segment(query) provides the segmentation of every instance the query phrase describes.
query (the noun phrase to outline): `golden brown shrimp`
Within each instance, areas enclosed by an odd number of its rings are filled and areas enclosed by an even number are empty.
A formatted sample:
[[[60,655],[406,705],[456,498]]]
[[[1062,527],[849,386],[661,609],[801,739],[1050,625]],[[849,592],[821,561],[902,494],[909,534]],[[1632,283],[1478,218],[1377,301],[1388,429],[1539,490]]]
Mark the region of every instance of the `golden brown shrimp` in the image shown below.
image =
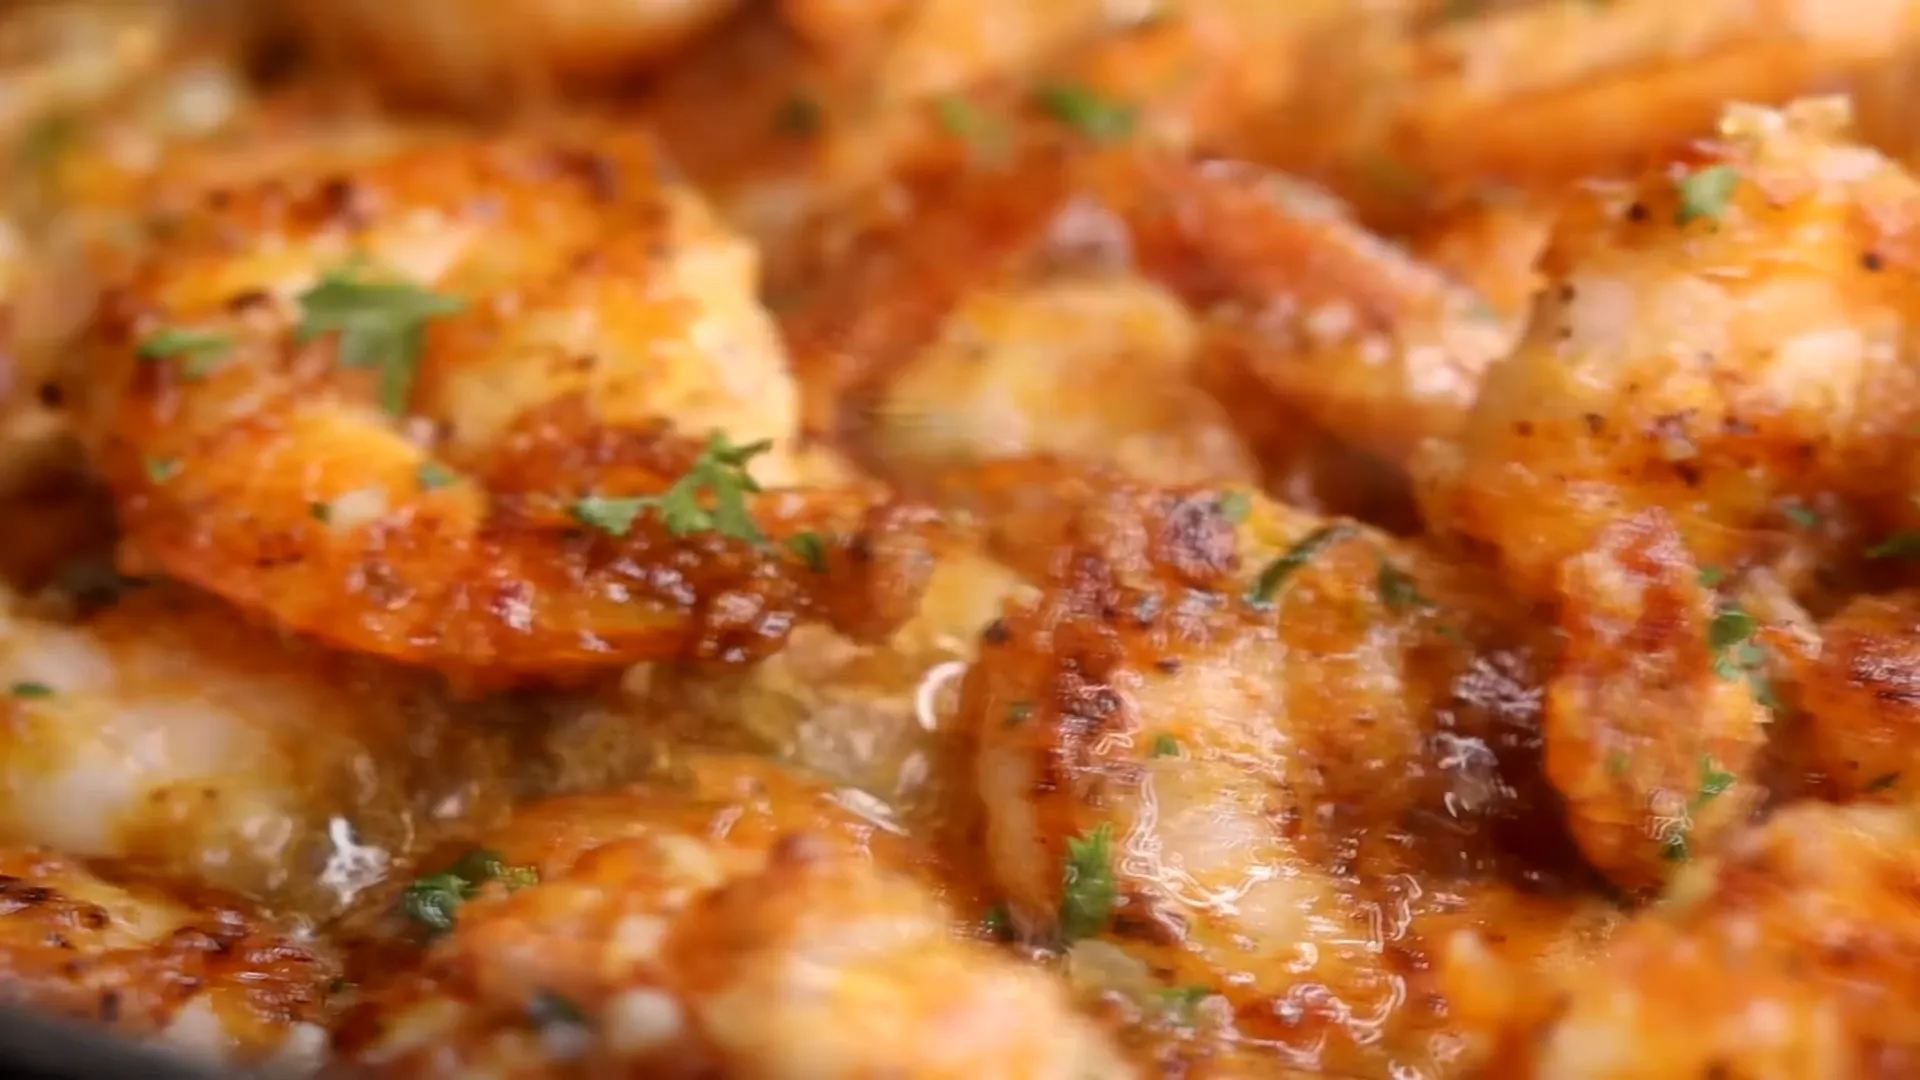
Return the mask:
[[[181,898],[139,883],[117,884],[101,878],[78,861],[37,848],[11,846],[0,850],[0,997],[49,1012],[92,1022],[121,1035],[158,1043],[209,1066],[266,1066],[304,1074],[324,1059],[327,993],[339,970],[337,961],[315,946],[265,925],[239,908],[210,897]]]
[[[1833,1080],[1911,1075],[1920,1061],[1913,1008],[1920,995],[1913,959],[1920,946],[1920,848],[1912,815],[1899,809],[1802,804],[1738,838],[1722,855],[1686,869],[1660,904],[1624,923],[1593,959],[1545,980],[1514,979],[1471,938],[1460,939],[1450,955],[1448,978],[1458,1018],[1491,1060],[1480,1074],[1494,1080],[1536,1077],[1564,1080],[1680,1080],[1708,1076],[1779,1080]]]
[[[1818,628],[1808,649],[1787,650],[1796,680],[1794,700],[1806,717],[1805,727],[1814,763],[1839,796],[1911,803],[1920,789],[1920,629],[1920,598],[1909,590],[1885,596],[1858,596]]]
[[[440,141],[362,162],[214,191],[175,223],[91,331],[78,426],[119,505],[128,563],[163,570],[289,628],[349,649],[431,666],[490,685],[581,674],[648,658],[746,659],[772,651],[796,622],[822,618],[857,635],[882,634],[906,616],[926,570],[924,514],[855,492],[749,495],[792,479],[793,396],[775,331],[753,301],[754,256],[684,189],[663,183],[645,142],[613,135],[589,152],[566,140]]]
[[[1431,445],[1422,468],[1428,523],[1492,546],[1514,587],[1535,596],[1549,596],[1560,565],[1592,544],[1604,524],[1649,506],[1664,509],[1700,566],[1769,565],[1796,594],[1815,586],[1815,567],[1865,548],[1859,517],[1902,513],[1904,446],[1920,413],[1920,372],[1904,356],[1913,294],[1910,223],[1920,208],[1920,185],[1890,162],[1844,138],[1845,107],[1822,99],[1777,112],[1746,107],[1729,109],[1721,139],[1628,185],[1591,190],[1564,211],[1545,262],[1550,283],[1521,345],[1492,368],[1458,446]]]
[[[963,688],[962,716],[979,745],[976,777],[987,812],[987,846],[995,879],[1026,934],[1064,944],[1091,939],[1130,958],[1149,990],[1198,986],[1273,1063],[1378,1074],[1393,1060],[1423,1058],[1424,1033],[1443,1025],[1423,991],[1408,919],[1430,909],[1406,884],[1471,878],[1489,868],[1492,832],[1545,806],[1526,781],[1539,682],[1529,651],[1502,614],[1503,602],[1420,550],[1349,523],[1319,522],[1241,492],[1108,489],[1083,508],[1064,548],[1055,536],[1033,541],[1061,552],[1043,597],[1015,604],[987,632]]]
[[[344,1057],[373,1076],[651,1076],[804,1077],[847,1076],[1069,1078],[1133,1075],[1096,1028],[1070,1011],[1061,990],[1043,975],[956,933],[951,917],[915,877],[909,845],[833,804],[826,792],[750,759],[706,757],[689,760],[683,788],[657,787],[539,804],[482,841],[513,886],[487,885],[451,913],[451,932],[431,945],[419,970],[369,988],[368,999],[339,1030]]]
[[[837,264],[833,276],[782,314],[805,397],[805,421],[816,430],[833,430],[852,401],[886,384],[895,366],[947,332],[968,335],[970,320],[953,315],[968,296],[999,284],[1060,275],[1061,265],[1135,274],[1163,286],[1196,310],[1232,319],[1253,371],[1285,400],[1350,441],[1399,460],[1423,437],[1449,437],[1463,421],[1483,371],[1504,347],[1510,331],[1470,291],[1411,260],[1346,219],[1337,204],[1248,166],[1193,162],[1151,152],[1037,152],[1010,173],[978,168],[930,182],[914,213]],[[1174,425],[1198,443],[1208,424]],[[1143,425],[1115,415],[1128,434]]]
[[[1737,609],[1717,609],[1715,595],[1696,581],[1698,574],[1670,522],[1653,510],[1608,526],[1592,547],[1560,570],[1560,624],[1565,638],[1545,691],[1544,771],[1565,800],[1571,830],[1591,863],[1627,888],[1643,888],[1662,881],[1696,853],[1710,851],[1743,825],[1763,792],[1755,773],[1770,713],[1757,698],[1766,682],[1754,618]]]
[[[363,77],[369,74],[387,91],[406,100],[479,108],[525,103],[559,90],[580,90],[642,75],[742,6],[740,0],[589,0],[558,4],[527,0],[496,0],[479,7],[456,0],[425,0],[396,7],[363,0],[297,0],[283,13],[310,44]]]

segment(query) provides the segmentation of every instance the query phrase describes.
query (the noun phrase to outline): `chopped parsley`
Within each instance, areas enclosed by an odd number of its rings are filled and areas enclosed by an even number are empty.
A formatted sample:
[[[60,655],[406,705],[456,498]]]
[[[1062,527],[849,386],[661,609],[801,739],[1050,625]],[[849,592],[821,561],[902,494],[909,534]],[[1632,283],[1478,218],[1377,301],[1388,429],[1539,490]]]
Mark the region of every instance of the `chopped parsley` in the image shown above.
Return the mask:
[[[330,503],[323,501],[309,503],[308,510],[309,516],[314,520],[323,524],[330,523],[332,515],[332,508]]]
[[[988,936],[996,940],[1007,940],[1012,936],[1013,927],[1010,913],[1006,903],[996,903],[985,911],[981,920],[982,931]]]
[[[1920,557],[1920,531],[1912,530],[1903,530],[1893,534],[1881,542],[1867,549],[1866,555],[1873,559]]]
[[[1313,560],[1329,548],[1356,534],[1357,530],[1350,524],[1341,523],[1321,527],[1311,533],[1264,568],[1246,595],[1246,601],[1255,604],[1270,604],[1280,588],[1293,573]]]
[[[148,481],[155,484],[163,483],[179,473],[181,466],[179,460],[149,457],[143,460],[143,468]]]
[[[1726,577],[1725,569],[1717,565],[1710,564],[1700,568],[1697,578],[1699,584],[1704,588],[1713,589],[1720,585]]]
[[[538,880],[537,871],[531,867],[508,866],[498,853],[483,849],[473,849],[441,871],[419,877],[407,886],[401,896],[400,907],[406,915],[434,934],[452,929],[456,912],[463,902],[477,895],[481,886],[490,881],[500,880],[510,889],[536,884]]]
[[[1617,776],[1623,775],[1628,771],[1630,764],[1629,758],[1625,751],[1615,750],[1607,755],[1603,764],[1608,774]]]
[[[431,491],[451,485],[457,481],[457,474],[446,466],[437,462],[429,460],[421,463],[416,470],[416,478],[422,490]]]
[[[1111,824],[1102,823],[1084,836],[1069,838],[1062,876],[1062,896],[1058,916],[1059,931],[1063,942],[1070,942],[1102,932],[1111,918],[1118,894],[1110,862]]]
[[[799,136],[811,135],[819,131],[823,125],[824,111],[817,101],[803,94],[796,93],[785,100],[776,112],[774,121],[776,129],[785,134]]]
[[[1711,801],[1732,788],[1737,779],[1733,773],[1720,767],[1711,755],[1702,755],[1698,764],[1698,776],[1695,793],[1689,801],[1688,810],[1690,814],[1697,812]],[[1688,833],[1691,822],[1684,821],[1665,836],[1662,842],[1662,859],[1671,862],[1685,862],[1690,856]]]
[[[1179,742],[1171,735],[1163,733],[1154,738],[1150,751],[1150,756],[1155,758],[1172,757],[1178,756],[1181,748]]]
[[[9,689],[10,696],[19,699],[40,699],[51,697],[54,693],[53,688],[47,684],[35,681],[17,681],[12,683]]]
[[[1728,681],[1747,680],[1756,700],[1770,709],[1780,704],[1763,674],[1766,658],[1765,650],[1755,638],[1759,628],[1757,620],[1735,604],[1723,607],[1709,624],[1707,632],[1707,644],[1714,654],[1713,669],[1717,676]]]
[[[1164,1015],[1168,1021],[1183,1026],[1192,1026],[1198,1006],[1213,993],[1205,986],[1182,986],[1161,989],[1155,994]]]
[[[1724,212],[1740,180],[1740,173],[1731,165],[1718,164],[1695,171],[1679,179],[1676,183],[1678,198],[1675,220],[1677,225],[1684,226],[1696,220],[1718,220]]]
[[[586,496],[574,502],[569,511],[576,521],[615,536],[626,536],[642,511],[655,510],[671,534],[677,537],[708,531],[755,543],[764,542],[764,537],[746,509],[745,495],[761,491],[747,468],[752,458],[772,448],[770,439],[736,447],[723,432],[715,431],[698,459],[687,472],[660,495],[621,497]],[[708,510],[700,496],[710,495],[715,505]]]
[[[1068,84],[1054,84],[1039,88],[1034,95],[1035,103],[1048,115],[1085,137],[1098,142],[1108,142],[1125,138],[1134,130],[1138,116],[1138,109],[1130,104],[1112,101],[1087,88]]]
[[[1820,515],[1809,507],[1799,504],[1791,504],[1782,509],[1783,514],[1794,524],[1802,528],[1810,529],[1817,528],[1821,521]]]
[[[1025,701],[1017,701],[1007,706],[1005,722],[1007,726],[1013,726],[1024,722],[1031,717],[1033,709],[1032,703]]]
[[[1251,509],[1251,498],[1245,491],[1230,491],[1221,495],[1217,504],[1220,513],[1227,520],[1236,525],[1245,522]]]
[[[815,532],[803,531],[788,538],[785,545],[807,565],[813,573],[825,573],[827,568],[825,544]]]
[[[146,337],[137,347],[136,354],[141,360],[160,361],[178,358],[181,376],[192,381],[203,378],[217,368],[232,352],[234,341],[231,336],[220,332],[175,328],[163,328]]]
[[[1888,772],[1875,777],[1865,785],[1864,791],[1868,793],[1880,793],[1894,788],[1900,780],[1901,776],[1900,772]]]
[[[1380,597],[1390,610],[1398,612],[1435,606],[1419,590],[1414,579],[1387,559],[1381,558],[1378,563],[1377,590]]]
[[[378,374],[378,401],[389,415],[401,416],[407,409],[423,346],[424,329],[431,319],[460,312],[467,306],[463,300],[425,290],[409,283],[362,281],[341,270],[328,274],[296,298],[302,315],[294,333],[296,342],[305,343],[328,333],[338,332],[338,361],[347,368],[370,369]]]

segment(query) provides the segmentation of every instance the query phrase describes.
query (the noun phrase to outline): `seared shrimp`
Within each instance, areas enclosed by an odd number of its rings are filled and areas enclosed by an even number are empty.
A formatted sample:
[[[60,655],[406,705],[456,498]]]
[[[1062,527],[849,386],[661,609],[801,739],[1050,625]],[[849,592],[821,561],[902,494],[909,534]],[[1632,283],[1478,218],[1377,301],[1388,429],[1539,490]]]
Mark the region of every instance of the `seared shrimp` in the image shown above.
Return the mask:
[[[67,1017],[95,1022],[119,1034],[161,1044],[211,1066],[273,1066],[304,1074],[324,1059],[327,994],[340,969],[334,958],[222,901],[203,895],[186,900],[138,883],[114,884],[73,859],[33,847],[0,847],[0,997]]]
[[[1382,1032],[1419,1030],[1434,1021],[1409,969],[1391,958],[1418,897],[1394,894],[1422,841],[1382,841],[1387,834],[1436,827],[1425,872],[1450,878],[1487,866],[1482,827],[1522,811],[1525,752],[1509,759],[1498,732],[1527,730],[1538,691],[1527,649],[1504,626],[1499,598],[1477,596],[1457,574],[1418,550],[1348,523],[1315,521],[1243,493],[1118,490],[1097,499],[1083,512],[1043,597],[1015,604],[987,630],[962,692],[962,716],[979,744],[976,778],[985,805],[991,869],[1026,935],[1062,943],[1097,938],[1168,980],[1217,994],[1243,1037],[1260,1041],[1276,1059],[1305,1067],[1380,1070],[1393,1054],[1421,1055]]]
[[[1920,596],[1906,590],[1887,596],[1858,596],[1818,628],[1809,648],[1787,650],[1796,680],[1795,702],[1806,715],[1805,729],[1815,765],[1840,797],[1911,803],[1920,789]]]
[[[1900,809],[1802,804],[1738,838],[1721,856],[1684,870],[1662,902],[1623,925],[1592,959],[1551,980],[1515,980],[1470,936],[1455,943],[1447,972],[1457,1015],[1492,1059],[1480,1074],[1497,1080],[1537,1077],[1561,1080],[1679,1080],[1707,1076],[1807,1080],[1909,1076],[1920,1062],[1914,1003],[1920,996],[1913,957],[1920,946],[1920,847],[1913,817]]]
[[[1697,582],[1698,573],[1669,521],[1654,510],[1604,528],[1592,550],[1569,561],[1560,573],[1560,623],[1565,638],[1545,693],[1545,773],[1565,799],[1571,830],[1592,863],[1624,887],[1641,888],[1661,882],[1697,853],[1710,850],[1745,823],[1763,792],[1755,774],[1770,714],[1759,698],[1769,694],[1756,620],[1738,607],[1718,608],[1715,594]]]
[[[398,7],[364,0],[295,0],[284,13],[312,45],[357,73],[370,73],[386,91],[408,100],[477,108],[533,103],[557,91],[578,90],[641,75],[742,6],[740,0],[589,0],[558,4],[529,0],[496,0],[479,7],[456,0],[417,0]]]
[[[1566,208],[1545,261],[1549,285],[1521,345],[1492,368],[1458,446],[1431,444],[1423,467],[1428,522],[1493,546],[1513,585],[1534,596],[1550,595],[1559,566],[1591,545],[1606,523],[1649,506],[1665,510],[1700,566],[1771,565],[1797,593],[1810,588],[1821,560],[1864,549],[1858,517],[1905,505],[1902,447],[1920,414],[1920,372],[1907,357],[1913,239],[1905,229],[1920,207],[1920,185],[1887,160],[1844,139],[1845,105],[1821,99],[1776,112],[1742,106],[1728,110],[1719,140],[1626,186],[1600,188]]]
[[[792,478],[793,396],[774,329],[753,302],[754,255],[716,224],[688,190],[664,184],[645,144],[615,135],[594,150],[514,139],[430,144],[332,173],[269,179],[237,191],[217,190],[175,224],[94,327],[79,411],[81,433],[120,506],[126,562],[167,572],[292,629],[349,649],[436,667],[471,681],[498,684],[582,674],[646,658],[748,659],[773,650],[796,622],[822,618],[857,635],[883,634],[907,615],[925,572],[925,515],[855,493],[753,495]]]
[[[448,708],[430,686],[257,632],[215,605],[158,587],[132,592],[101,613],[73,622],[0,611],[0,713],[7,735],[0,753],[0,834],[10,841],[44,844],[76,855],[138,862],[178,879],[212,883],[317,917],[335,914],[438,828],[492,808],[505,793],[494,784],[514,761],[507,741],[480,728],[481,714]]]
[[[431,945],[419,970],[369,988],[368,1000],[340,1028],[339,1044],[348,1061],[379,1077],[456,1076],[481,1071],[498,1076],[959,1077],[1068,1078],[1133,1075],[1095,1026],[1074,1015],[1047,976],[956,934],[950,916],[915,878],[905,842],[835,806],[825,792],[749,760],[707,757],[690,761],[683,788],[658,787],[537,805],[482,841],[496,877],[446,916],[452,931]]]
[[[1344,437],[1393,459],[1404,458],[1422,437],[1450,437],[1464,420],[1483,370],[1504,348],[1510,330],[1469,291],[1407,258],[1346,219],[1335,202],[1251,167],[1186,161],[1146,152],[1037,153],[1011,175],[984,168],[936,182],[891,234],[868,240],[822,287],[798,298],[783,317],[806,398],[805,418],[810,427],[832,430],[843,397],[884,387],[898,364],[951,333],[960,348],[982,336],[965,298],[998,284],[1060,275],[1062,265],[1135,273],[1236,326],[1252,369],[1286,400]],[[1185,420],[1128,415],[1104,404],[1098,414],[1110,433],[1181,432],[1181,456],[1218,471],[1231,462],[1216,452],[1201,456],[1211,424],[1188,406]],[[892,406],[902,425],[927,425],[925,394],[909,381],[902,390],[914,407]],[[1034,437],[1035,451],[1059,450]]]

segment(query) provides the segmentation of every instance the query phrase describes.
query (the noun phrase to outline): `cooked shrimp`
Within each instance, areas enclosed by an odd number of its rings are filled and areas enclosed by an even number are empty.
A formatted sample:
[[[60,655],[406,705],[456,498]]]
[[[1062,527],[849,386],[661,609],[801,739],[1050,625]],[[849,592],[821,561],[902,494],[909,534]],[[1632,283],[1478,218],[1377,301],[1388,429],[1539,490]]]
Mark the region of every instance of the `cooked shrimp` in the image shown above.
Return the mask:
[[[1920,848],[1911,814],[1887,808],[1845,808],[1809,804],[1792,807],[1741,837],[1719,857],[1686,869],[1664,901],[1623,925],[1592,961],[1547,981],[1514,980],[1466,938],[1456,944],[1448,979],[1464,1027],[1479,1031],[1493,1058],[1482,1074],[1490,1078],[1552,1077],[1561,1080],[1662,1080],[1713,1076],[1813,1080],[1910,1075],[1920,1060],[1913,1009],[1920,993],[1912,958],[1920,943]]]
[[[1022,280],[1064,264],[1129,270],[1160,284],[1203,313],[1231,309],[1247,340],[1248,363],[1282,398],[1352,441],[1399,460],[1423,437],[1449,437],[1463,422],[1483,370],[1504,347],[1509,332],[1470,291],[1414,262],[1346,219],[1335,203],[1250,167],[1194,163],[1152,153],[1040,154],[1009,175],[985,169],[935,182],[895,231],[872,240],[783,316],[804,390],[808,425],[831,431],[844,401],[885,384],[896,366],[948,331],[966,336],[970,320],[949,321],[966,297],[993,283]],[[1155,421],[1156,428],[1187,431],[1191,447],[1208,425]]]
[[[319,1063],[325,1051],[324,1020],[328,989],[339,970],[337,962],[311,944],[276,931],[233,906],[202,897],[191,903],[144,884],[111,884],[72,859],[35,848],[0,848],[0,997],[73,1018],[96,1022],[116,1033],[158,1043],[213,1066],[269,1065],[306,1072]]]
[[[1770,713],[1757,698],[1766,680],[1753,618],[1735,607],[1716,611],[1714,594],[1697,583],[1698,572],[1666,518],[1653,510],[1603,529],[1592,550],[1569,561],[1560,573],[1560,618],[1564,642],[1545,692],[1544,771],[1566,801],[1571,830],[1592,863],[1624,887],[1641,888],[1662,881],[1695,853],[1711,850],[1744,824],[1763,791],[1755,775]]]
[[[1228,413],[1198,385],[1196,367],[1204,342],[1200,327],[1176,299],[1125,275],[1089,275],[1044,281],[1030,287],[980,292],[962,299],[934,340],[889,378],[861,436],[878,466],[903,481],[991,460],[1038,456],[1101,462],[1142,480],[1172,484],[1256,480],[1256,461],[1228,420]]]
[[[1281,165],[1308,169],[1388,219],[1404,219],[1426,199],[1504,183],[1544,191],[1589,177],[1630,169],[1711,129],[1717,113],[1729,100],[1779,105],[1806,93],[1829,92],[1869,73],[1920,44],[1920,8],[1909,0],[1874,0],[1844,5],[1798,3],[1794,0],[1723,0],[1678,6],[1657,0],[1613,0],[1605,4],[1551,2],[1447,5],[1421,21],[1402,20],[1402,35],[1366,49],[1346,49],[1292,102],[1297,115],[1325,121],[1250,129],[1237,152]]]
[[[749,495],[792,478],[793,396],[774,329],[753,302],[754,257],[683,189],[663,184],[644,142],[610,136],[595,150],[521,140],[435,143],[329,174],[269,179],[238,191],[218,190],[176,224],[93,330],[78,425],[120,508],[127,563],[162,570],[294,630],[349,649],[437,667],[470,682],[497,684],[576,675],[648,658],[748,659],[774,649],[796,622],[823,618],[860,636],[883,634],[908,614],[929,563],[921,543],[931,522],[915,509],[853,493]],[[763,531],[787,546],[754,544]]]
[[[319,918],[342,909],[436,829],[488,808],[506,794],[495,782],[509,772],[512,746],[479,728],[483,713],[449,709],[429,686],[259,633],[215,605],[159,587],[130,592],[105,611],[71,623],[16,610],[0,613],[0,707],[7,734],[0,760],[0,835],[84,856],[134,861],[182,879],[215,883]]]
[[[1905,591],[1889,596],[1859,596],[1818,628],[1813,650],[1789,652],[1796,677],[1796,702],[1807,717],[1806,729],[1816,765],[1841,796],[1910,802],[1920,780],[1920,610],[1920,597]]]
[[[1421,1030],[1429,1002],[1408,987],[1415,970],[1381,954],[1407,927],[1380,923],[1381,903],[1399,911],[1419,898],[1393,894],[1419,842],[1380,858],[1396,869],[1376,878],[1359,866],[1366,836],[1439,825],[1431,849],[1446,878],[1486,863],[1480,827],[1523,810],[1524,753],[1502,764],[1499,729],[1529,727],[1538,685],[1524,647],[1494,647],[1506,634],[1499,598],[1476,596],[1458,575],[1420,551],[1351,524],[1317,522],[1241,493],[1112,492],[1087,511],[1043,598],[1013,605],[988,631],[963,689],[962,714],[980,745],[976,776],[987,812],[987,850],[1015,917],[1030,935],[1064,941],[1099,937],[1171,980],[1223,995],[1244,1037],[1261,1040],[1275,1058],[1305,1067],[1377,1071],[1420,1040],[1380,1043],[1383,1031]]]
[[[417,0],[399,7],[363,0],[297,0],[285,13],[310,41],[357,73],[369,74],[391,93],[408,100],[484,108],[531,101],[557,90],[576,90],[641,75],[741,7],[740,0],[587,0],[555,5],[534,0],[496,0],[480,7],[454,0]]]
[[[907,844],[835,807],[823,792],[752,761],[711,757],[689,762],[688,789],[637,790],[535,806],[485,841],[489,857],[530,883],[512,890],[487,885],[453,912],[451,933],[432,944],[420,969],[369,990],[369,999],[341,1029],[342,1052],[372,1076],[554,1076],[961,1077],[986,1075],[1025,1078],[1133,1075],[1093,1025],[1077,1017],[1043,974],[956,935],[949,916],[909,871]]]
[[[1492,546],[1514,586],[1534,596],[1549,596],[1559,566],[1590,546],[1606,523],[1647,507],[1663,508],[1700,566],[1771,565],[1797,593],[1813,587],[1818,564],[1862,550],[1858,518],[1903,503],[1902,446],[1920,413],[1920,372],[1905,357],[1912,239],[1903,230],[1920,206],[1920,185],[1882,157],[1843,139],[1845,106],[1831,100],[1800,103],[1781,113],[1736,106],[1726,114],[1722,139],[1629,185],[1590,192],[1564,212],[1545,263],[1550,285],[1522,344],[1491,369],[1458,447],[1433,445],[1425,464],[1427,520]]]

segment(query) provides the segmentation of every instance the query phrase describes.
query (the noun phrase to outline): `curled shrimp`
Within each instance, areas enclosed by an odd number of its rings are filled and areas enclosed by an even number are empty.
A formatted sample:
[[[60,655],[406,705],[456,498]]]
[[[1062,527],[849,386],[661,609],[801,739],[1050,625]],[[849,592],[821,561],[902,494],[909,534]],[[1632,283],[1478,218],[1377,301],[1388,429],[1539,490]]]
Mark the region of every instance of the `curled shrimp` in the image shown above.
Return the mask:
[[[665,183],[644,139],[606,138],[596,148],[512,138],[428,143],[372,160],[215,191],[173,223],[92,327],[77,427],[117,503],[124,532],[123,559],[203,587],[254,614],[344,648],[429,666],[488,686],[575,675],[643,659],[747,660],[776,648],[796,623],[821,619],[858,636],[882,633],[908,616],[926,571],[927,514],[857,492],[760,492],[792,480],[793,394],[774,329],[754,302],[755,257],[685,190]]]
[[[846,406],[886,386],[902,361],[966,322],[964,300],[991,285],[1062,277],[1091,269],[1132,272],[1168,290],[1193,309],[1232,327],[1250,369],[1275,395],[1354,444],[1400,461],[1425,437],[1450,437],[1462,426],[1484,371],[1505,348],[1512,330],[1468,288],[1408,257],[1346,217],[1335,199],[1245,164],[1195,161],[1152,151],[1035,150],[1006,171],[983,167],[931,179],[918,194],[917,210],[894,231],[866,238],[825,285],[800,298],[783,319],[804,393],[803,417],[810,430],[838,430],[853,411]]]

